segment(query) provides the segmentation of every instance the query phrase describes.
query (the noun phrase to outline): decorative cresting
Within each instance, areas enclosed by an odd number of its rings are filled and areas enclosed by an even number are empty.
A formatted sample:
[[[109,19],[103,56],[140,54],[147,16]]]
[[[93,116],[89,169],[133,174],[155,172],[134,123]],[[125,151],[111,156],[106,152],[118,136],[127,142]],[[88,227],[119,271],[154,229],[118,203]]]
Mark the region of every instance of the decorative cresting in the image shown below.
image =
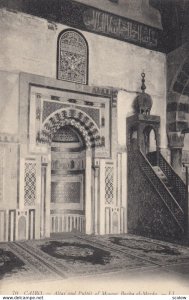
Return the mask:
[[[142,83],[141,87],[142,93],[141,93],[135,98],[133,106],[134,106],[135,113],[140,114],[149,115],[153,104],[151,96],[149,94],[145,93],[146,86],[145,85],[145,73],[142,73],[141,75],[142,79]]]
[[[101,145],[101,139],[99,130],[97,126],[94,122],[88,115],[81,111],[77,109],[74,109],[70,108],[68,109],[61,109],[57,111],[52,114],[46,119],[42,125],[42,127],[41,131],[37,133],[37,135],[36,139],[37,143],[46,143],[50,144],[52,140],[54,133],[62,127],[65,126],[72,126],[78,129],[85,141],[85,146],[88,148],[100,147]]]

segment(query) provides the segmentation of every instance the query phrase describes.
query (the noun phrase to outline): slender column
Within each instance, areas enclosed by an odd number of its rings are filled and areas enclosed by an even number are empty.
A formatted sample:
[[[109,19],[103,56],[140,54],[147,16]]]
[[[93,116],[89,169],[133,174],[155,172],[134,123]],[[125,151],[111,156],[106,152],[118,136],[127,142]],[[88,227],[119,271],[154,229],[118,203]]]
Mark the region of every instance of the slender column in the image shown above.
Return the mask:
[[[128,161],[127,152],[123,152],[122,155],[122,198],[123,214],[123,232],[126,233],[128,232],[127,224],[128,222],[127,217],[128,199],[128,190],[127,181],[128,167],[127,165]]]
[[[181,176],[182,168],[182,149],[184,145],[184,134],[183,134],[180,132],[170,132],[168,133],[169,147],[171,151],[171,164],[176,173],[180,176]]]
[[[91,177],[92,169],[91,170],[92,165],[91,152],[92,151],[88,150],[86,152],[86,161],[85,180],[85,212],[86,222],[85,226],[86,234],[91,234],[92,232],[92,205],[91,200],[92,202],[91,191],[91,187],[92,189],[91,183],[92,175]]]
[[[6,210],[5,216],[6,220],[6,224],[5,222],[6,225],[5,230],[5,241],[8,241],[9,229],[9,210]]]
[[[0,211],[0,242],[4,242],[5,240],[5,213],[4,211]]]
[[[98,204],[99,196],[99,166],[94,168],[94,205],[95,203],[94,208],[95,211],[94,216],[94,232],[95,234],[99,234],[99,202]]]
[[[25,159],[21,157],[20,162],[20,174],[19,183],[20,181],[19,187],[20,191],[19,189],[19,196],[20,194],[19,201],[19,207],[17,207],[21,210],[24,210],[24,188],[25,184],[24,179],[25,163]]]
[[[182,148],[172,148],[171,151],[171,164],[174,169],[179,175],[181,174],[182,160]]]
[[[117,155],[117,203],[116,205],[121,207],[122,205],[122,155],[123,154],[119,153]]]
[[[41,197],[40,214],[40,234],[41,238],[45,237],[45,206],[46,190],[46,166],[42,165],[41,182]]]
[[[46,190],[45,201],[45,237],[50,237],[51,227],[51,219],[50,212],[51,194],[51,151],[49,148],[48,152],[49,150],[48,158],[47,156],[46,161],[43,161],[43,165],[45,162],[46,166],[46,178],[45,183],[46,181],[46,187],[45,192]]]
[[[123,150],[124,152],[119,153],[118,156],[118,175],[119,173],[118,180],[118,195],[120,210],[120,233],[127,233],[127,154],[124,148]]]
[[[41,165],[41,158],[42,157],[38,156],[36,158],[36,192],[35,209],[35,213],[32,213],[33,222],[34,226],[34,230],[33,237],[34,235],[36,239],[40,239],[41,236],[40,231],[41,227],[40,229],[41,222],[40,220],[41,214],[41,191],[42,193],[41,186],[41,181],[42,173],[41,175],[42,170]]]
[[[30,213],[30,239],[33,239],[34,237],[34,229],[35,231],[34,226],[34,213],[32,210]]]
[[[10,215],[10,241],[14,241],[14,212],[11,212]]]
[[[159,166],[160,151],[160,139],[159,128],[156,128],[156,146],[157,158],[156,156],[157,160],[157,165]]]
[[[99,199],[100,197],[99,206],[99,234],[103,235],[104,233],[105,235],[105,162],[104,160],[100,160],[100,178],[99,183],[100,181],[100,188],[99,186],[100,192]]]

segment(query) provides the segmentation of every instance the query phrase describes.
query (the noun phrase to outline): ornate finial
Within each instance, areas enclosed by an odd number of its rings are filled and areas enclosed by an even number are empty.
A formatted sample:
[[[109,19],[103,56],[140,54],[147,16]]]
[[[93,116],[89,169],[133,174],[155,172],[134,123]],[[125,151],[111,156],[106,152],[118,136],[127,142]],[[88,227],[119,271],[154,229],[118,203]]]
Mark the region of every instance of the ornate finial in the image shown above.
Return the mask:
[[[144,94],[146,88],[145,83],[145,73],[143,73],[145,72],[141,73],[142,81],[141,89]]]
[[[148,115],[150,114],[151,106],[152,108],[152,103],[153,103],[150,95],[146,93],[145,92],[146,87],[145,84],[145,73],[143,72],[141,73],[142,81],[141,79],[142,83],[141,88],[142,92],[135,98],[134,103],[134,107],[135,113],[139,114]]]

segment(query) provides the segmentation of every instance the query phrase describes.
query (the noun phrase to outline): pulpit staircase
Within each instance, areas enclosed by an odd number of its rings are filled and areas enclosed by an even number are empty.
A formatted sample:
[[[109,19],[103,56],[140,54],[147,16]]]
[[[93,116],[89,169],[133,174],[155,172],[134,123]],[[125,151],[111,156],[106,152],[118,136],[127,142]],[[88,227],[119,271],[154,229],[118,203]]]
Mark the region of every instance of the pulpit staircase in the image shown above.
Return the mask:
[[[159,149],[160,141],[160,116],[150,114],[153,102],[151,96],[145,92],[145,73],[141,73],[142,81],[141,88],[142,92],[138,94],[133,103],[134,114],[127,118],[127,168],[128,172],[127,183],[128,181],[127,190],[127,216],[128,232],[140,235],[172,241],[182,240],[188,235],[188,194],[185,183],[175,172],[171,166],[161,154]],[[149,152],[152,147],[158,151]]]
[[[152,167],[156,174],[163,183],[167,188],[169,191],[174,197],[174,198],[178,198],[176,196],[177,194],[174,187],[173,186],[169,181],[167,177],[164,173],[159,166],[152,166]]]
[[[157,190],[160,196],[165,203],[174,219],[175,219],[183,234],[185,233],[185,222],[187,202],[186,186],[182,179],[178,176],[171,166],[166,160],[160,152],[155,151],[153,152],[149,152],[146,157],[141,153],[141,168],[148,164],[148,168],[144,167],[146,171],[149,176],[149,179],[153,180],[153,184],[155,184]],[[150,168],[152,170],[149,172]],[[153,177],[152,175],[153,171]],[[150,175],[151,172],[151,176]]]
[[[162,214],[165,214],[168,221],[170,229],[173,224],[174,229],[174,233],[172,239],[170,235],[170,241],[171,240],[184,239],[186,234],[187,226],[187,197],[186,186],[182,179],[177,175],[171,166],[162,155],[159,151],[157,152],[151,152],[146,155],[138,148],[134,150],[129,151],[129,164],[130,174],[132,174],[134,168],[138,168],[138,177],[141,176],[145,179],[147,184],[145,186],[146,192],[146,196],[139,195],[137,196],[140,203],[145,202],[148,197],[150,198],[149,194],[151,193],[156,195],[156,198],[162,208]],[[150,214],[154,214],[154,218],[157,218],[156,226],[158,227],[160,217],[159,215],[151,211],[149,207],[149,213],[147,211],[147,219]],[[137,184],[140,185],[140,178],[137,178],[137,181],[133,176],[133,180],[135,181],[135,189]],[[163,228],[160,234],[164,234],[167,225],[163,225]],[[166,240],[171,231],[171,228],[167,234],[165,232],[165,238]],[[153,237],[157,237],[152,234],[150,234],[144,232],[144,234]],[[138,228],[132,232],[140,234],[140,229],[137,233]],[[148,203],[150,203],[151,199],[147,199]],[[133,202],[132,196],[131,194],[131,199]],[[144,212],[140,212],[141,215]],[[164,239],[163,235],[161,239]],[[141,197],[146,197],[142,199]],[[145,228],[150,228],[146,226]]]
[[[183,211],[184,211],[186,207],[187,201],[186,196],[187,198],[186,191],[186,186],[182,179],[179,176],[173,169],[171,166],[163,156],[160,152],[154,151],[156,152],[151,152],[147,154],[147,158],[152,167],[156,173],[156,175],[160,178],[162,182],[170,192],[174,199]]]

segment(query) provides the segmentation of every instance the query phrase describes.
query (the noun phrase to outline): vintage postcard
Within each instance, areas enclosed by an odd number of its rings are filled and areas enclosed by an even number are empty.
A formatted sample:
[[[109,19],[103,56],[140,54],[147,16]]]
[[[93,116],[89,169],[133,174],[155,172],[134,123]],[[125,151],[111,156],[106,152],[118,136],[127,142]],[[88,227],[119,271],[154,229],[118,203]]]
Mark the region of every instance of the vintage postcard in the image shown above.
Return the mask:
[[[189,0],[182,0],[0,0],[0,194],[0,295],[23,295],[35,296],[39,300],[45,295],[189,295],[189,208],[188,185],[189,147],[189,21]]]

